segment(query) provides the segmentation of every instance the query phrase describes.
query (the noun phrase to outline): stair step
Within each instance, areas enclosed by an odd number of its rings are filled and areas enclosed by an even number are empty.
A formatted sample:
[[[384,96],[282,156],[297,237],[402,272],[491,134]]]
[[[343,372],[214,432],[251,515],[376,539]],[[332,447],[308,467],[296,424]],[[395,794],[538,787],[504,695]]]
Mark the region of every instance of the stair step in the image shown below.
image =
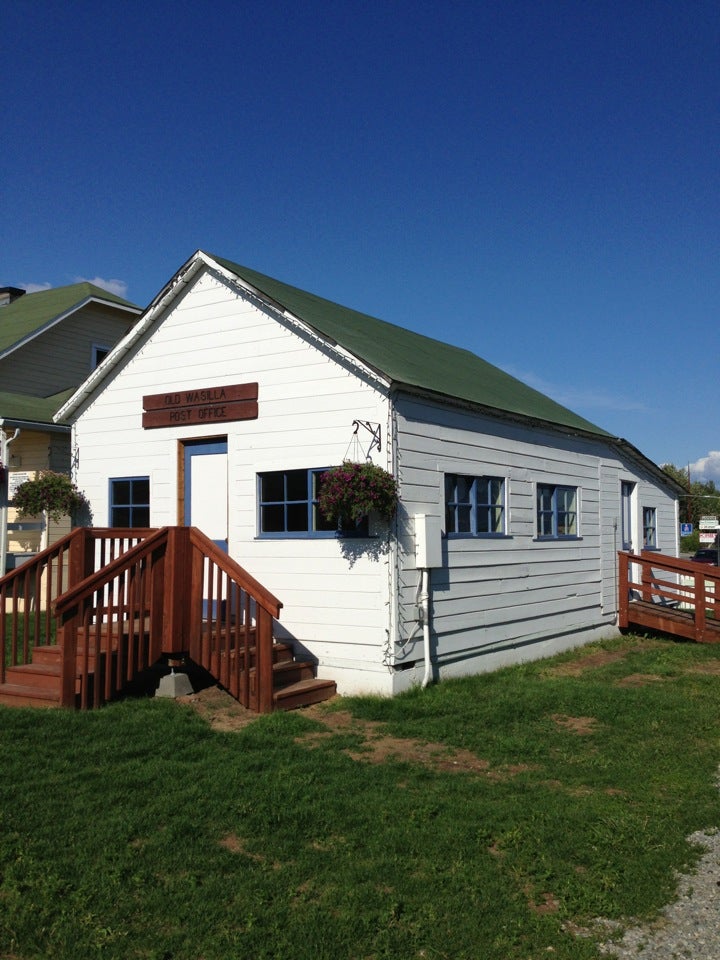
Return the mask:
[[[288,660],[274,663],[273,668],[273,684],[274,690],[280,689],[292,684],[305,680],[314,678],[314,664],[303,661]]]
[[[32,653],[32,660],[34,664],[60,664],[61,648],[58,644],[52,645],[34,646]]]
[[[31,685],[12,683],[0,684],[0,704],[7,706],[51,707],[59,707],[59,697],[58,693]]]
[[[277,710],[290,710],[325,701],[336,695],[337,690],[335,681],[318,679],[305,679],[273,691],[273,702]]]
[[[59,658],[55,663],[33,663],[6,668],[6,682],[11,685],[26,686],[31,686],[38,689],[52,690],[59,697],[61,677]]]

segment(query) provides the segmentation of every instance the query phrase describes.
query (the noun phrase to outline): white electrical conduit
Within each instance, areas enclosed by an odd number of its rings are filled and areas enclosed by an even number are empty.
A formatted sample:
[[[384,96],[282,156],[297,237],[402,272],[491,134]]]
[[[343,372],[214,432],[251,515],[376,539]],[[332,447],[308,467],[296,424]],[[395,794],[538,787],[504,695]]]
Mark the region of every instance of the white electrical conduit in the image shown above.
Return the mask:
[[[423,680],[421,685],[423,689],[428,686],[432,678],[432,671],[430,641],[430,597],[429,590],[430,570],[424,567],[421,571],[419,606],[423,630],[423,641],[425,668]]]
[[[9,497],[4,497],[2,503],[0,503],[0,577],[6,573],[6,557],[8,549],[8,503]],[[21,432],[17,427],[12,438],[7,438],[2,428],[0,426],[0,460],[6,473],[5,488],[9,492],[9,462],[8,448]]]

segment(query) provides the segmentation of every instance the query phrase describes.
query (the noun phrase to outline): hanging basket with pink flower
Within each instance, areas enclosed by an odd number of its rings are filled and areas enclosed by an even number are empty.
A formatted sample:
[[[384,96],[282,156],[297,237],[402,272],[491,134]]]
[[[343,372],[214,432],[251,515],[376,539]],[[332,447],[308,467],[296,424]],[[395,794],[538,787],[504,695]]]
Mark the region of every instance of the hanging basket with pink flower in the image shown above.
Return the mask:
[[[389,472],[371,462],[359,463],[346,460],[339,466],[330,469],[323,475],[318,495],[318,507],[325,519],[331,522],[355,523],[373,514],[386,522],[392,520],[398,505],[398,491],[395,479]]]

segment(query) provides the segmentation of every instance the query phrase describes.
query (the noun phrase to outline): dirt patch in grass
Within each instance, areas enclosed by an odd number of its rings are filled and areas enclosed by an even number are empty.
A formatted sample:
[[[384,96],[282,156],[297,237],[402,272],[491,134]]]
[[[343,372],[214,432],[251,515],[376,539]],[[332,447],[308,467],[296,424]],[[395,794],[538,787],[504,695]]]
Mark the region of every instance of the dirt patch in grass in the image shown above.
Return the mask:
[[[306,734],[296,741],[313,749],[334,735],[351,733],[361,740],[358,748],[346,750],[347,754],[358,762],[381,763],[391,760],[424,765],[443,772],[474,772],[496,781],[505,780],[530,769],[529,765],[518,764],[494,767],[487,761],[466,750],[450,748],[445,745],[392,736],[384,732],[383,724],[353,717],[348,711],[328,710],[325,704],[305,708],[304,714],[323,724],[324,729]],[[220,686],[211,686],[190,695],[178,698],[177,702],[191,706],[215,731],[230,732],[241,730],[258,718],[257,714],[244,708]]]
[[[694,674],[708,675],[713,676],[720,675],[720,659],[701,663],[695,664],[687,668],[686,672]]]
[[[558,714],[554,714],[550,717],[558,726],[571,732],[581,735],[588,735],[596,732],[598,725],[596,718],[584,716],[575,717]]]
[[[617,686],[624,687],[635,687],[646,686],[652,683],[660,682],[664,679],[657,675],[635,673],[622,678],[617,681]]]
[[[232,732],[241,729],[258,718],[257,714],[245,708],[220,686],[210,686],[190,695],[177,698],[177,702],[190,706],[215,730],[223,732]]]
[[[661,641],[644,638],[640,640],[628,640],[628,644],[616,650],[597,650],[583,656],[579,656],[570,661],[565,662],[552,667],[547,670],[547,676],[579,676],[587,671],[601,668],[605,666],[622,660],[639,647],[646,650],[658,648],[664,646]]]
[[[474,772],[495,781],[504,780],[530,769],[529,765],[518,764],[494,767],[486,760],[469,751],[435,743],[429,743],[409,738],[401,738],[387,734],[384,730],[383,724],[354,717],[347,711],[331,711],[320,706],[308,708],[307,713],[324,724],[327,730],[311,732],[296,741],[314,748],[333,735],[351,733],[362,739],[358,748],[345,750],[347,754],[357,762],[382,763],[391,760],[423,765],[444,772]]]

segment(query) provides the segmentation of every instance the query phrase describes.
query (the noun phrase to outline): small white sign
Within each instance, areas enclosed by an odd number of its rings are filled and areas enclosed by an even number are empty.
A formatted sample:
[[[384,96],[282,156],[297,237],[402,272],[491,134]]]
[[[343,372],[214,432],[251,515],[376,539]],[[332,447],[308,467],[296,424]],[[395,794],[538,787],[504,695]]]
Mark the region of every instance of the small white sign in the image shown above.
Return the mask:
[[[702,544],[714,544],[716,539],[715,533],[699,533],[699,542]]]
[[[13,471],[9,473],[8,488],[8,501],[11,503],[19,486],[25,482],[31,479],[31,473],[24,471]]]
[[[702,516],[699,521],[699,530],[716,530],[718,527],[718,516]]]

